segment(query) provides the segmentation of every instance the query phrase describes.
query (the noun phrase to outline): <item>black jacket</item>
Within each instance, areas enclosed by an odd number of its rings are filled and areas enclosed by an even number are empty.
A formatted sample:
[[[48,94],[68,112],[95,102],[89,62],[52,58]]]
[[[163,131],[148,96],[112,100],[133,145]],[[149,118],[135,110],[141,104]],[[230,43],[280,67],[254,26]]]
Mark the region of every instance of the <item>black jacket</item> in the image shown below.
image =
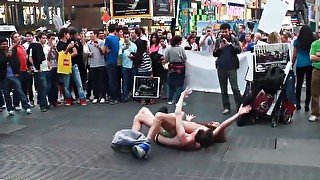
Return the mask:
[[[40,70],[40,66],[42,62],[42,61],[46,60],[42,45],[40,43],[36,42],[35,43],[31,43],[27,51],[28,57],[29,60],[30,51],[31,51],[33,62],[34,67],[38,70]]]
[[[6,78],[7,72],[7,64],[9,61],[9,66],[10,66],[14,74],[19,74],[20,72],[20,63],[18,59],[16,50],[14,48],[12,51],[12,56],[9,58],[7,58],[5,52],[1,50],[0,51],[0,80],[2,80]]]
[[[239,67],[239,60],[237,54],[241,53],[241,47],[239,41],[236,37],[232,36],[228,39],[228,43],[229,42],[233,43],[229,46],[222,49],[219,48],[221,43],[222,43],[222,39],[220,38],[217,39],[215,45],[215,49],[212,56],[217,57],[216,63],[216,67],[222,69],[229,70],[234,69],[238,69]]]

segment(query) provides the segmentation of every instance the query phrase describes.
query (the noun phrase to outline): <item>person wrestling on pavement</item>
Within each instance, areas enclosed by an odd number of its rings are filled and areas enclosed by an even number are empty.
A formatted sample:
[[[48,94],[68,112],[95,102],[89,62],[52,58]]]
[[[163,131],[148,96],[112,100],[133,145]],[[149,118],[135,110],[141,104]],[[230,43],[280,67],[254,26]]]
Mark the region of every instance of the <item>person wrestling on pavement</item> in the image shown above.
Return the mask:
[[[150,128],[147,137],[158,144],[170,147],[188,150],[193,150],[208,147],[216,142],[225,142],[226,140],[225,130],[241,115],[250,112],[252,106],[241,106],[237,114],[226,120],[222,123],[214,122],[202,124],[190,121],[195,117],[186,115],[186,121],[182,120],[184,116],[184,112],[182,110],[182,105],[184,98],[188,97],[192,93],[192,89],[187,89],[182,92],[179,100],[176,106],[175,113],[169,114],[165,112],[157,112],[154,116],[149,109],[143,107],[135,117],[133,123],[132,129],[140,132],[142,124],[143,124]]]

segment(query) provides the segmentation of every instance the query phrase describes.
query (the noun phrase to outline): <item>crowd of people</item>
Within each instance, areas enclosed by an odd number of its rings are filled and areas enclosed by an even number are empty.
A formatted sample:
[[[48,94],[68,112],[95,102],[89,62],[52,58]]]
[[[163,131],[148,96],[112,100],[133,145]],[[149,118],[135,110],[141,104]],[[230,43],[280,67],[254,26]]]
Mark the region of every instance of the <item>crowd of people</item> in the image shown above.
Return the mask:
[[[309,120],[314,121],[319,117],[319,95],[317,85],[319,80],[317,74],[320,68],[318,64],[320,51],[317,39],[308,26],[302,26],[300,32],[296,35],[286,31],[281,32],[281,36],[275,32],[266,36],[260,33],[249,33],[244,25],[241,25],[237,34],[232,30],[229,24],[221,24],[219,32],[209,27],[205,28],[200,38],[194,31],[185,37],[175,36],[170,32],[159,29],[148,36],[146,31],[143,27],[130,29],[112,24],[108,26],[108,34],[103,30],[94,30],[86,33],[73,28],[62,28],[57,34],[53,33],[39,32],[35,35],[31,32],[25,33],[23,39],[20,33],[16,32],[11,35],[9,39],[0,39],[0,103],[1,111],[6,108],[9,115],[14,115],[14,111],[20,111],[22,107],[30,115],[31,108],[38,104],[42,112],[63,104],[69,106],[76,102],[83,106],[87,105],[89,101],[93,103],[108,103],[112,105],[135,100],[142,104],[154,104],[156,99],[133,98],[133,86],[134,76],[160,77],[161,99],[166,99],[169,105],[177,103],[184,86],[186,65],[186,51],[202,51],[217,57],[216,64],[221,91],[224,110],[222,114],[229,114],[231,107],[227,90],[229,81],[234,95],[236,110],[240,107],[242,100],[237,81],[237,71],[239,64],[238,54],[244,51],[253,51],[254,46],[260,41],[264,41],[268,43],[291,43],[294,48],[292,60],[296,65],[297,84],[296,85],[297,109],[301,110],[301,90],[305,77],[306,81],[306,90],[305,111],[310,111],[309,107],[311,102],[312,115]],[[64,61],[59,57],[65,54],[71,55],[72,66],[69,73],[59,73],[58,68],[59,61]]]

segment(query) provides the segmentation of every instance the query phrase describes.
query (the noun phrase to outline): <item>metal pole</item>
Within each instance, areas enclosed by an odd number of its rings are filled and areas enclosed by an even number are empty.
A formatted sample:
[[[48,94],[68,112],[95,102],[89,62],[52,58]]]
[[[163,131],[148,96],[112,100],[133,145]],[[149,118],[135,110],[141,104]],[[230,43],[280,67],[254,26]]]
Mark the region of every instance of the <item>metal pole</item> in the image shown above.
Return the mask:
[[[316,32],[319,28],[319,23],[320,17],[319,10],[320,0],[316,0],[315,3],[315,12],[316,10],[315,18],[316,28]]]

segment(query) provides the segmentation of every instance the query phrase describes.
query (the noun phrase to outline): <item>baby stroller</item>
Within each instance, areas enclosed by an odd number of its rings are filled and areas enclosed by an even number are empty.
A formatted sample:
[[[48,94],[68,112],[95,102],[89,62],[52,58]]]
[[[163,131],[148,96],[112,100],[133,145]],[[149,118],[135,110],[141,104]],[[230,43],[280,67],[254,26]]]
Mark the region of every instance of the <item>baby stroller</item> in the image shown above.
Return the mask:
[[[280,122],[289,123],[292,121],[292,117],[295,110],[295,92],[294,94],[295,79],[293,71],[290,70],[292,64],[289,62],[287,65],[285,70],[283,70],[278,67],[273,67],[267,70],[265,75],[257,79],[253,83],[248,81],[246,91],[244,97],[244,104],[252,104],[252,110],[249,115],[250,122],[254,123],[259,120],[271,120],[271,126],[274,127]]]

